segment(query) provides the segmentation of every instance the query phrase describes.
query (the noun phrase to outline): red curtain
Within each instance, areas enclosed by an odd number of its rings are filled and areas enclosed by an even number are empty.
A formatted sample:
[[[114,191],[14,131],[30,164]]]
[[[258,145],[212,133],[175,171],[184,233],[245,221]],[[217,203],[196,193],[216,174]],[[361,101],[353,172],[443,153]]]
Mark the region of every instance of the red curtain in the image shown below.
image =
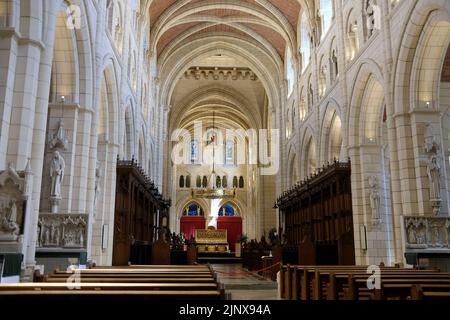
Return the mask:
[[[205,218],[203,217],[188,217],[183,216],[181,219],[180,228],[180,232],[184,234],[186,239],[191,239],[191,237],[195,237],[195,231],[196,229],[200,229],[204,230],[205,228]]]
[[[242,233],[242,218],[240,217],[218,217],[217,229],[226,229],[227,231],[227,239],[230,246],[230,249],[233,253],[235,250],[235,243],[238,241],[239,237]]]

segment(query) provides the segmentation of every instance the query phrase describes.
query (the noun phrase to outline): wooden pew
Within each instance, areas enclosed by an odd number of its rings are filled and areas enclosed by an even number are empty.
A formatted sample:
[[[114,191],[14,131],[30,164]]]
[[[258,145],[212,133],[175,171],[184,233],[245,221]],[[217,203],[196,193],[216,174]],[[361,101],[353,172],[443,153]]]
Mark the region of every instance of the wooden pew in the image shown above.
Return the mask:
[[[80,303],[100,301],[113,302],[120,302],[130,300],[134,301],[165,300],[223,300],[225,295],[222,290],[206,291],[191,291],[175,290],[171,291],[163,290],[157,290],[147,291],[143,290],[135,291],[117,291],[103,290],[99,291],[95,290],[52,290],[48,291],[18,290],[6,290],[0,292],[0,300],[2,303],[15,302],[19,301],[22,302],[30,301],[40,303],[54,303],[60,301],[71,301]]]
[[[0,284],[0,300],[8,299],[12,301],[16,299],[31,299],[36,297],[44,301],[48,301],[52,299],[73,299],[77,301],[84,300],[112,298],[117,300],[133,298],[146,300],[163,299],[209,299],[214,300],[226,298],[224,289],[217,283],[213,271],[207,266],[164,266],[130,266],[122,268],[106,268],[78,269],[67,271],[56,270],[51,274],[42,278],[43,282],[12,284]]]
[[[411,288],[411,299],[414,300],[450,300],[450,285],[446,284],[426,285],[413,285]]]
[[[372,299],[405,299],[411,297],[411,289],[414,284],[424,284],[431,288],[439,283],[444,284],[450,283],[450,274],[442,273],[436,270],[426,270],[404,269],[396,267],[387,267],[381,266],[381,272],[382,290],[369,290],[367,287],[367,280],[372,275],[367,272],[367,266],[290,266],[288,265],[281,268],[281,288],[282,298],[287,299],[317,300],[326,299],[330,300],[347,299],[351,300]]]
[[[185,291],[189,290],[194,291],[207,291],[218,290],[218,285],[215,283],[17,283],[19,284],[5,283],[0,284],[0,292],[5,291],[50,291],[79,290],[84,291],[93,290],[100,291],[104,290],[109,291],[119,290],[124,292],[129,291],[149,291],[154,290],[165,291],[180,290]]]

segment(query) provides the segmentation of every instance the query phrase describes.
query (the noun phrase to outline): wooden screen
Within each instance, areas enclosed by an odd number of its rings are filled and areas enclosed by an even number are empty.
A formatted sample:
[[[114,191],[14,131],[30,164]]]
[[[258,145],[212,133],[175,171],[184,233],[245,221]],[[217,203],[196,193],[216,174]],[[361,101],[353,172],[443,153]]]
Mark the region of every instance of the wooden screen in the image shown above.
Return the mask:
[[[148,256],[138,252],[141,248],[146,251],[154,240],[155,228],[160,226],[162,218],[167,216],[168,201],[164,200],[154,186],[153,182],[149,179],[135,161],[118,161],[117,168],[116,196],[115,203],[114,243],[113,252],[113,265],[118,266],[122,266],[126,265],[130,262],[131,252],[133,246],[133,256]],[[132,261],[136,263],[140,261]]]
[[[284,231],[288,245],[295,245],[299,247],[299,264],[354,264],[354,250],[350,171],[350,163],[343,163],[335,162],[327,167],[321,168],[317,174],[302,182],[282,194],[277,201],[281,214],[284,218]]]

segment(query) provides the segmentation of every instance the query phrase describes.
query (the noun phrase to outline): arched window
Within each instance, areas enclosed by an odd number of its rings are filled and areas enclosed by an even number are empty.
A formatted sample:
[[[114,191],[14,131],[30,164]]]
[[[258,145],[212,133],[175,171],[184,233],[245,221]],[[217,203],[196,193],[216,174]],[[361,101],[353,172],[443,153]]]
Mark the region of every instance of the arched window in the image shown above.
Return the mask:
[[[293,62],[293,58],[291,50],[289,46],[287,48],[286,56],[286,60],[285,64],[286,68],[287,90],[288,97],[291,95],[294,89],[295,79],[295,72]]]
[[[193,140],[191,143],[191,163],[196,163],[198,160],[198,142],[197,140]]]
[[[184,177],[182,174],[179,179],[179,186],[180,188],[184,188],[185,186],[185,182]]]
[[[322,30],[321,37],[323,38],[327,33],[330,28],[333,17],[333,7],[332,0],[320,0],[320,14],[322,25]]]
[[[331,52],[330,59],[330,77],[332,82],[334,82],[339,74],[338,60],[337,55],[337,49],[335,48],[333,48]]]
[[[185,182],[186,188],[191,188],[191,176],[189,175],[186,176],[186,180]]]
[[[244,188],[244,180],[243,176],[240,176],[239,181],[239,188]]]
[[[207,177],[205,176],[203,176],[202,183],[202,187],[205,188],[206,188],[208,184]]]
[[[183,216],[204,216],[204,211],[202,207],[196,203],[191,203],[191,204],[185,207],[183,211]]]
[[[301,18],[300,29],[301,27],[300,34],[300,42],[301,46],[300,49],[302,60],[302,72],[306,69],[310,62],[311,55],[310,50],[311,52],[311,47],[309,35],[309,29],[308,18],[306,12],[303,12]]]
[[[201,188],[202,186],[202,182],[201,177],[199,174],[196,179],[196,186],[197,188]]]
[[[234,176],[233,179],[233,188],[237,188],[238,186],[238,180],[236,176]]]
[[[220,217],[227,216],[225,217],[239,216],[239,214],[235,207],[231,204],[230,203],[226,203],[219,209],[218,216]]]
[[[216,178],[216,186],[217,188],[221,188],[222,186],[221,182],[221,178],[222,177],[218,176]]]
[[[234,164],[234,141],[230,140],[227,140],[226,144],[225,157],[225,163],[228,165],[230,165]]]
[[[227,188],[228,186],[227,180],[227,176],[223,176],[222,180],[222,184],[223,188]]]
[[[112,36],[114,29],[114,5],[112,0],[108,0],[107,5],[107,24],[108,30]]]
[[[347,24],[346,33],[346,40],[347,44],[346,49],[347,50],[346,55],[348,61],[353,60],[356,54],[359,50],[358,28],[358,22],[353,9],[349,15],[349,16]]]

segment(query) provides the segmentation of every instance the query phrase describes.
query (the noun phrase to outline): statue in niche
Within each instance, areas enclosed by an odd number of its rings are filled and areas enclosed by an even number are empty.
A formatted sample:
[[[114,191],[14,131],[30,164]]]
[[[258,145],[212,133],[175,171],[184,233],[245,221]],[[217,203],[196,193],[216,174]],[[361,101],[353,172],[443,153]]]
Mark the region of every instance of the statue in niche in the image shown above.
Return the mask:
[[[50,227],[50,240],[52,244],[56,243],[56,230],[55,225],[53,222]]]
[[[17,223],[17,210],[16,201],[11,199],[9,207],[10,206],[6,211],[4,206],[2,204],[2,212],[5,212],[4,213],[1,218],[2,218],[1,224],[2,230],[14,235],[19,235],[20,229],[19,225]]]
[[[380,221],[381,219],[380,205],[381,201],[380,190],[379,192],[380,187],[379,182],[377,176],[371,176],[368,181],[370,190],[370,204],[372,211],[372,220],[375,221]]]
[[[433,245],[436,246],[440,246],[440,242],[441,242],[440,238],[439,225],[438,227],[437,225],[433,227]]]
[[[51,138],[49,142],[49,145],[50,149],[59,148],[66,150],[68,144],[68,140],[66,136],[66,131],[64,127],[64,123],[62,119],[59,122],[58,127],[56,132]]]
[[[408,228],[408,243],[411,244],[417,244],[417,238],[415,228],[416,227],[412,224],[410,224]]]
[[[433,125],[429,123],[425,125],[425,128],[424,137],[425,143],[424,148],[426,153],[435,154],[440,150],[439,145],[436,140],[437,139]]]
[[[429,179],[430,189],[430,199],[433,200],[440,200],[441,198],[441,194],[440,196],[441,191],[440,178],[441,174],[440,171],[440,167],[438,163],[438,160],[436,155],[432,155],[429,159],[427,167],[427,174]]]
[[[50,232],[48,228],[47,228],[44,234],[44,243],[42,243],[46,246],[48,246],[50,243]]]
[[[77,238],[79,239],[77,239],[80,246],[80,247],[84,247],[84,234],[83,236],[84,231],[82,227],[81,226],[78,230],[78,233]]]
[[[62,181],[64,176],[65,162],[63,158],[58,151],[53,152],[53,157],[50,165],[51,187],[51,191],[50,196],[56,198],[60,198],[61,196],[61,187]]]
[[[60,244],[60,238],[61,236],[60,229],[58,226],[55,231],[55,235],[54,244],[56,244],[58,247]]]

